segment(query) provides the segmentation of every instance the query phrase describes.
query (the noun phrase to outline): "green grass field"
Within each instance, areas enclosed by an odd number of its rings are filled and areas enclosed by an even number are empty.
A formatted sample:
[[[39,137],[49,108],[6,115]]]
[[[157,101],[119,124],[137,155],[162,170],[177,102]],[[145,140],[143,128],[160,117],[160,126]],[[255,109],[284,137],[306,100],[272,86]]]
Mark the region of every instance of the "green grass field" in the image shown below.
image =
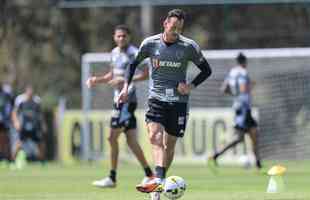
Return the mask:
[[[107,165],[101,166],[97,164],[85,164],[78,166],[64,166],[53,163],[45,166],[37,165],[28,165],[25,169],[18,171],[12,171],[7,168],[0,169],[0,200],[104,200],[144,200],[149,199],[147,194],[138,193],[135,189],[135,185],[142,179],[143,175],[142,171],[139,166],[121,162],[118,175],[118,186],[114,189],[100,189],[92,186],[91,182],[106,175],[108,171]],[[206,166],[198,165],[176,165],[169,171],[168,175],[178,175],[183,177],[187,183],[187,190],[185,194],[181,199],[186,200],[286,200],[310,200],[310,162],[283,162],[288,170],[284,178],[286,185],[286,191],[279,194],[266,194],[266,189],[269,177],[260,173],[253,169],[244,170],[246,169],[235,167],[219,167],[217,175],[213,174]],[[270,162],[264,165],[269,166],[275,163]]]

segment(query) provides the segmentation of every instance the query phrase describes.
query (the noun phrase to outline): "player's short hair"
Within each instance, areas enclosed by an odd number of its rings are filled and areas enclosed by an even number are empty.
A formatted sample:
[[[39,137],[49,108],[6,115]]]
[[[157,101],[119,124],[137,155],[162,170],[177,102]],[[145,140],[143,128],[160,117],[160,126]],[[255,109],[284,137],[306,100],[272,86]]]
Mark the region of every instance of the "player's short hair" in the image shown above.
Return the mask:
[[[237,57],[236,59],[239,65],[240,64],[246,64],[247,60],[247,58],[244,54],[240,52]]]
[[[119,25],[117,25],[114,29],[114,33],[118,30],[125,31],[129,36],[131,33],[131,32],[128,26],[123,24]]]
[[[185,17],[186,15],[184,11],[180,9],[172,9],[174,10],[170,10],[167,15],[167,19],[173,17],[175,17],[179,20],[185,20]]]

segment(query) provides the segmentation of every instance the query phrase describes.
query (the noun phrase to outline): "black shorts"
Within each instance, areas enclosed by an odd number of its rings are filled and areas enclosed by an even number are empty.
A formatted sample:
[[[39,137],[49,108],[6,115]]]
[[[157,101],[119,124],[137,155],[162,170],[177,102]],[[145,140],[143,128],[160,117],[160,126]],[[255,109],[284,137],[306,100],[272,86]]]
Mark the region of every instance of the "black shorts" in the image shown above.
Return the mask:
[[[113,113],[111,119],[110,127],[113,128],[124,128],[125,133],[128,130],[132,129],[136,129],[137,127],[136,117],[135,117],[134,113],[137,107],[137,103],[126,103],[124,104],[120,104],[118,107],[115,103],[114,106]]]
[[[5,124],[7,123],[0,122],[0,132],[4,132],[8,133],[9,129],[9,125]]]
[[[257,127],[257,123],[255,119],[253,117],[250,109],[244,108],[246,109],[240,109],[236,111],[235,116],[235,122],[236,120],[235,127],[238,131],[239,130],[246,132],[251,128],[255,128]]]
[[[160,123],[165,129],[166,132],[171,135],[178,137],[183,137],[185,132],[187,120],[188,118],[188,110],[187,103],[171,102],[166,102],[160,101],[156,99],[149,99],[148,102],[148,109],[146,115],[146,121],[147,123],[152,122]]]
[[[24,140],[30,139],[37,143],[41,142],[42,138],[39,130],[35,130],[31,131],[21,130],[19,134],[20,134],[20,137],[19,137],[21,141],[26,141]]]

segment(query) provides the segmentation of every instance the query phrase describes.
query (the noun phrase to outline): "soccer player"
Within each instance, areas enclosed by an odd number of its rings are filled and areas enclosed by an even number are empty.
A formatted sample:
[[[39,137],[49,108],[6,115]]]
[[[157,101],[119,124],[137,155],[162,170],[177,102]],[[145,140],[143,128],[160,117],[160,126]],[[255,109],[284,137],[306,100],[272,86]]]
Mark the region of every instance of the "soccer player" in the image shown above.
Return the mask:
[[[10,152],[9,131],[11,124],[11,114],[13,106],[12,103],[12,98],[10,92],[9,94],[1,84],[0,87],[0,160],[4,159],[9,160],[10,160]]]
[[[134,113],[136,109],[137,105],[136,88],[134,84],[130,84],[129,89],[129,98],[128,102],[116,105],[116,99],[124,83],[124,75],[127,67],[134,57],[138,50],[136,47],[130,44],[130,31],[128,27],[124,25],[120,25],[115,28],[113,37],[116,44],[116,46],[111,53],[112,56],[111,61],[111,68],[109,72],[101,76],[95,76],[91,77],[86,81],[89,88],[99,83],[111,85],[114,89],[114,113],[111,119],[111,124],[109,140],[111,150],[110,155],[111,168],[109,176],[101,180],[92,182],[94,186],[103,187],[115,187],[117,180],[117,173],[119,149],[118,140],[121,133],[124,132],[126,136],[127,144],[143,167],[145,173],[145,177],[142,182],[148,181],[153,175],[153,173],[146,160],[143,152],[137,140],[137,127],[136,118]],[[135,81],[140,81],[148,79],[148,72],[146,66],[143,71],[135,75],[133,79]]]
[[[14,147],[13,148],[13,159],[15,160],[18,153],[21,149],[26,153],[28,158],[43,161],[44,159],[44,154],[43,131],[43,114],[41,108],[41,101],[40,97],[34,94],[32,86],[28,85],[26,88],[24,93],[16,97],[15,103],[12,114],[12,119],[13,125],[17,133],[17,137],[13,143]]]
[[[251,82],[249,75],[247,71],[247,59],[244,54],[240,53],[236,58],[238,65],[232,68],[223,83],[221,89],[222,92],[234,96],[233,108],[235,111],[235,117],[234,121],[235,125],[234,127],[237,138],[230,143],[220,151],[215,153],[214,155],[210,157],[210,161],[214,160],[215,164],[217,164],[216,160],[229,149],[232,148],[244,140],[244,135],[248,132],[252,142],[253,151],[256,158],[256,166],[259,170],[262,167],[260,159],[257,141],[257,122],[253,118],[251,112],[251,91],[254,85],[254,82]]]
[[[128,68],[126,75],[126,81],[118,99],[118,103],[126,102],[128,96],[129,86],[137,66],[140,62],[146,58],[150,58],[152,64],[149,70],[149,86],[148,109],[146,115],[146,120],[155,166],[155,178],[145,184],[137,185],[137,191],[148,193],[154,192],[158,197],[152,199],[159,199],[159,194],[162,189],[167,170],[172,163],[177,139],[184,136],[188,114],[188,102],[190,92],[205,80],[211,75],[211,69],[207,61],[203,56],[198,44],[194,41],[181,35],[185,17],[185,13],[179,9],[175,9],[168,12],[167,16],[163,23],[164,32],[147,38],[143,41],[135,58]],[[189,62],[193,62],[201,71],[191,82],[186,82],[186,73]]]

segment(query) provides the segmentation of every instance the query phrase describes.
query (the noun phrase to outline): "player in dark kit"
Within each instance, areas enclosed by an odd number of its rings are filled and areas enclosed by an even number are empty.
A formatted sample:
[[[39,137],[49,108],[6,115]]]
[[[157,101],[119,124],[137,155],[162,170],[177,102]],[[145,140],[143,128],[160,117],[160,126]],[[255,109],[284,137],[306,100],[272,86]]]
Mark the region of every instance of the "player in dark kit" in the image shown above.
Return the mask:
[[[12,99],[11,95],[4,90],[2,86],[0,86],[0,160],[3,159],[10,160],[10,151],[9,132],[11,121],[11,114],[13,106],[12,105]]]
[[[18,136],[13,142],[14,144],[14,148],[13,159],[15,160],[18,153],[22,148],[26,153],[28,158],[34,159],[42,161],[44,160],[44,152],[43,129],[44,125],[43,124],[43,114],[41,108],[41,99],[36,95],[34,95],[32,86],[27,86],[27,87],[24,93],[20,95],[16,98],[14,107],[12,115],[13,125],[17,132]]]
[[[164,32],[147,38],[142,43],[136,56],[127,71],[125,84],[119,96],[118,103],[126,102],[128,95],[128,89],[137,66],[141,62],[146,58],[150,58],[152,64],[149,70],[149,86],[148,109],[146,115],[146,120],[155,166],[156,178],[145,184],[137,185],[137,190],[148,193],[151,192],[160,192],[165,180],[166,172],[173,160],[176,140],[184,136],[188,114],[188,102],[190,91],[196,87],[209,77],[211,73],[210,66],[203,56],[198,44],[194,41],[181,35],[183,27],[185,15],[183,11],[179,9],[174,9],[169,12],[163,24]],[[186,82],[186,73],[189,62],[193,62],[201,71],[192,82]],[[158,197],[152,199],[159,199],[159,194]]]
[[[241,53],[237,56],[237,60],[238,65],[232,68],[223,83],[221,90],[224,93],[234,96],[233,108],[235,111],[235,117],[234,121],[235,125],[235,132],[238,137],[221,150],[209,158],[209,161],[213,161],[217,165],[216,160],[229,149],[232,148],[244,140],[244,134],[249,133],[250,138],[252,142],[253,152],[256,158],[256,166],[259,170],[262,167],[260,158],[259,153],[257,141],[257,123],[252,116],[251,109],[251,91],[255,83],[251,81],[248,73],[246,69],[247,65],[247,60],[246,56]]]

